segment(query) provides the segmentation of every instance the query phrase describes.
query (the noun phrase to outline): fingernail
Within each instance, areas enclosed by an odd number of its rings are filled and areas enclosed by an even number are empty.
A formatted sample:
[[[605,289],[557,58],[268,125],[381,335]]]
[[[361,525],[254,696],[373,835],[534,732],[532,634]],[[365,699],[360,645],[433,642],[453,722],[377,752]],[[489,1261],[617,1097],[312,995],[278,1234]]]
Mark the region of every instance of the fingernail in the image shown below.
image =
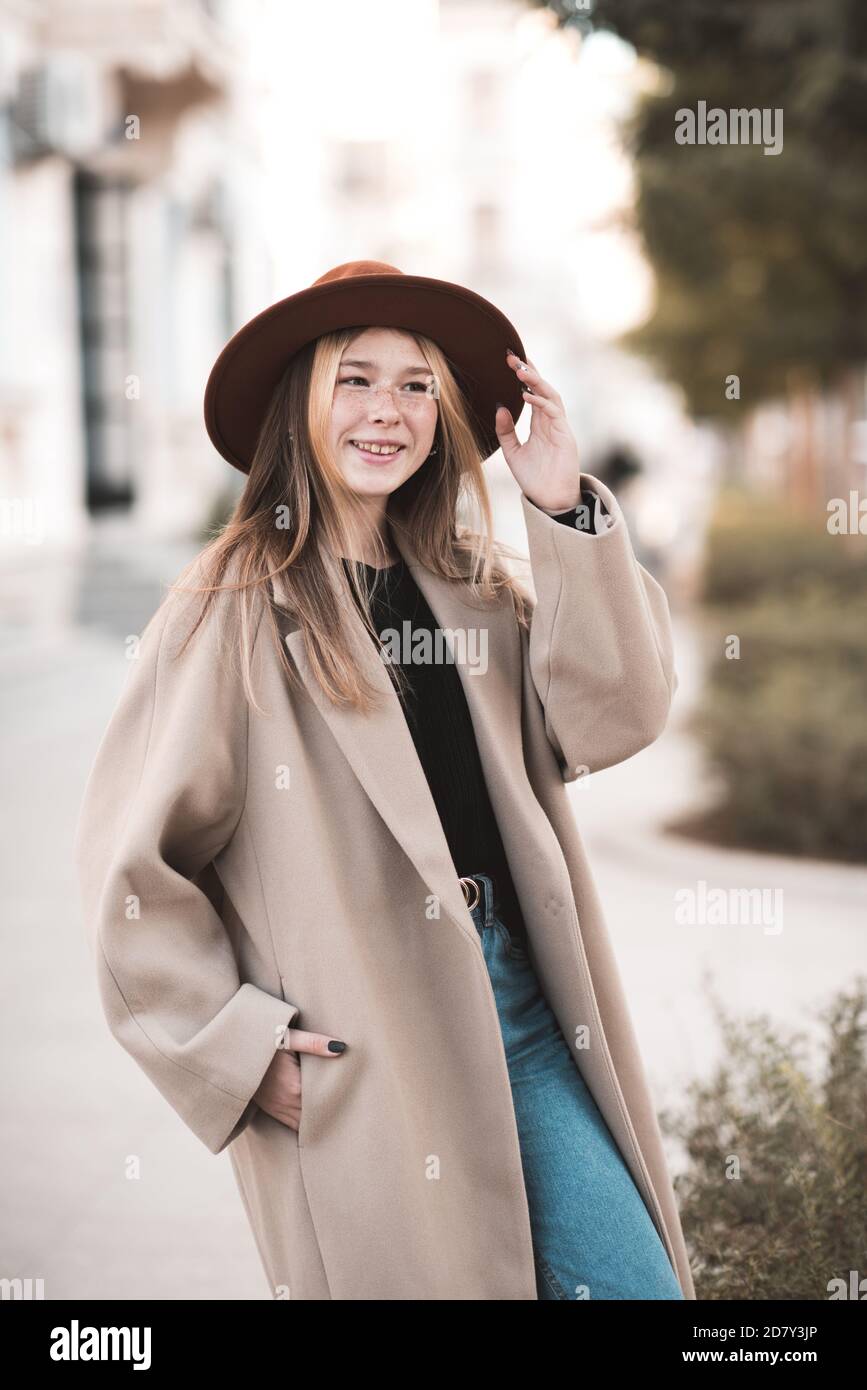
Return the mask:
[[[345,1050],[346,1046],[345,1042],[333,1040],[328,1043],[328,1050],[335,1053],[340,1053]]]

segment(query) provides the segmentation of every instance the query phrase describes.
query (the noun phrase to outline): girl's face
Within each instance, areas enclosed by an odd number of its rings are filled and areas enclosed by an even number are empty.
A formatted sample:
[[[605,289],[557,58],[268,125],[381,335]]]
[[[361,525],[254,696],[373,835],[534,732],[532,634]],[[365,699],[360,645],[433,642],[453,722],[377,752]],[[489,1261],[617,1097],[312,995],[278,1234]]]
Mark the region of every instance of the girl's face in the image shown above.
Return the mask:
[[[336,379],[330,423],[330,446],[346,481],[359,496],[384,499],[402,485],[425,461],[433,444],[438,415],[438,384],[411,336],[399,330],[372,328],[363,331],[345,347]],[[363,446],[379,445],[380,453]]]

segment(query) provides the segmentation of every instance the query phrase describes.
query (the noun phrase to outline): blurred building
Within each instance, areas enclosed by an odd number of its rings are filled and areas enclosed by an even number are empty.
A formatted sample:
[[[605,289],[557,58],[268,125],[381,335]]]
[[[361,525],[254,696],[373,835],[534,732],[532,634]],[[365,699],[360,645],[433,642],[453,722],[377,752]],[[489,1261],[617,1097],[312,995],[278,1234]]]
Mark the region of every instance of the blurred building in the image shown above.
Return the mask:
[[[169,538],[201,525],[222,493],[240,481],[210,446],[202,420],[202,392],[213,359],[233,331],[264,306],[309,284],[331,266],[363,256],[470,285],[499,304],[519,327],[527,350],[562,393],[587,472],[612,449],[628,448],[638,457],[645,482],[634,491],[638,537],[650,537],[654,562],[685,547],[707,487],[708,441],[687,419],[678,396],[615,346],[616,336],[641,316],[650,276],[640,250],[617,222],[632,199],[630,168],[617,126],[640,87],[641,70],[633,52],[611,37],[558,32],[549,14],[517,0],[378,0],[317,7],[306,0],[0,0],[0,234],[10,254],[0,257],[0,491],[6,536],[79,545],[93,518],[119,512],[140,533]],[[488,466],[501,537],[523,543],[515,481],[499,454]]]
[[[202,386],[211,361],[248,307],[268,295],[270,275],[255,213],[260,177],[248,116],[253,99],[244,58],[244,25],[254,21],[260,6],[193,0],[4,0],[0,5],[0,263],[0,493],[4,549],[17,542],[76,548],[92,518],[108,511],[126,512],[143,532],[172,535],[198,525],[225,478],[202,427]]]

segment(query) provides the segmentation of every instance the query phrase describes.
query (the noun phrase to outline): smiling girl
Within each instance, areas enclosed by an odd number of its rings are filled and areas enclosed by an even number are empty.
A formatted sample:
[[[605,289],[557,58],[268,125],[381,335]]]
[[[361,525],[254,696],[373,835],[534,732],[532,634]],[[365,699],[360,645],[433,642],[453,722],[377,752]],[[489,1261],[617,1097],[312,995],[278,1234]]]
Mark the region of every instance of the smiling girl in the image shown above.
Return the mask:
[[[259,314],[227,343],[208,378],[204,417],[215,447],[248,478],[230,520],[168,594],[149,625],[89,780],[76,841],[87,920],[93,932],[103,1006],[113,1033],[211,1152],[228,1151],[274,1296],[334,1299],[694,1299],[689,1265],[656,1119],[612,950],[564,784],[632,756],[662,732],[676,685],[668,607],[662,588],[636,561],[616,497],[582,470],[561,395],[526,356],[514,325],[474,291],[374,262],[351,262]],[[514,577],[507,548],[495,542],[483,463],[499,446],[512,473],[527,527],[533,594]],[[486,640],[484,670],[463,659],[456,635],[474,629]],[[382,634],[410,625],[411,660],[384,653]],[[524,443],[514,425],[525,402],[533,411]]]

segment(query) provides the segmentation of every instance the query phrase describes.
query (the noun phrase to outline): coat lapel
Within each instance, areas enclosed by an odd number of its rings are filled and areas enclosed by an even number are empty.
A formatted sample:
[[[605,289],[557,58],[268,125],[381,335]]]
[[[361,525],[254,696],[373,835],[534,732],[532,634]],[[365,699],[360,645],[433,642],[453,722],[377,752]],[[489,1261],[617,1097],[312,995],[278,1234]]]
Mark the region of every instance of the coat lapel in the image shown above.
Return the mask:
[[[335,706],[320,688],[307,659],[301,630],[295,627],[284,639],[306,688],[368,796],[432,893],[463,930],[475,932],[441,823],[398,696],[389,679],[387,670],[353,605],[348,622],[359,665],[382,692],[381,705],[368,716]],[[439,577],[419,562],[408,538],[396,534],[396,544],[441,629],[483,628],[487,633],[488,669],[475,675],[464,661],[455,664],[463,685],[480,750],[484,747],[520,747],[521,658],[519,637],[511,612],[475,601],[466,586]],[[281,585],[274,583],[278,601],[282,596]]]

